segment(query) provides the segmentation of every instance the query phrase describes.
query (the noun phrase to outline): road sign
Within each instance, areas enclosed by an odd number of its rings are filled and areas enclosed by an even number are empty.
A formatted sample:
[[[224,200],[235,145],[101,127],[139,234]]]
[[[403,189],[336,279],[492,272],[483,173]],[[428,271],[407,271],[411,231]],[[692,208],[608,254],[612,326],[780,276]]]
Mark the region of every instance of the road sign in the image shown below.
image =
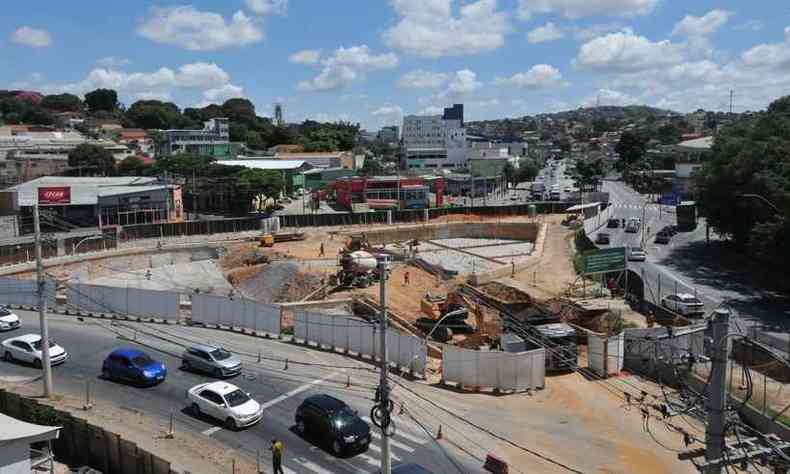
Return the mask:
[[[582,254],[583,264],[582,268],[584,274],[591,274],[613,272],[618,271],[622,271],[626,269],[626,256],[624,247],[612,248],[588,251]]]

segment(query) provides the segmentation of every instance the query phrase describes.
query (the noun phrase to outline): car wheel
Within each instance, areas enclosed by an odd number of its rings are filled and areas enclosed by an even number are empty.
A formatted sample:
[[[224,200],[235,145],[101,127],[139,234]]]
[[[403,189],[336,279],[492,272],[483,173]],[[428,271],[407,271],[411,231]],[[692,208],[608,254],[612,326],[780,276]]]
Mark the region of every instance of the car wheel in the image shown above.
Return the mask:
[[[334,440],[332,444],[332,450],[334,454],[338,456],[342,454],[342,446],[338,440]]]
[[[193,415],[197,417],[200,417],[202,414],[201,410],[198,404],[194,403],[193,402],[190,408],[192,412]]]
[[[106,380],[110,380],[111,378],[111,376],[109,370],[105,368],[103,368],[101,373],[101,377]]]
[[[33,364],[34,367],[38,369],[40,369],[42,368],[42,364],[40,360],[41,359],[34,359]]]
[[[300,420],[297,421],[296,428],[297,432],[301,434],[302,435],[304,435],[306,431],[306,429],[304,421],[300,419]]]
[[[186,360],[184,360],[182,366],[183,364],[183,369],[187,371],[192,371],[192,368],[190,362]]]
[[[221,378],[222,376],[222,370],[219,368],[214,368],[213,371],[213,375],[217,378]]]
[[[238,428],[234,419],[230,417],[228,417],[225,422],[226,428],[229,430],[234,431]]]
[[[6,351],[4,354],[4,360],[8,362],[12,362],[14,360],[13,356],[10,351]]]

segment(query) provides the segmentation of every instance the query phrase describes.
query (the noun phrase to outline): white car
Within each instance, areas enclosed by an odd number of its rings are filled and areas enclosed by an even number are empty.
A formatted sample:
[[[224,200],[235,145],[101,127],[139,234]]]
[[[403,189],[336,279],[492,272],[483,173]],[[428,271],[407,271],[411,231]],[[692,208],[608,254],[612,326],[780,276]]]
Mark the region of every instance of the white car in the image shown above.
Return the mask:
[[[646,252],[640,247],[630,247],[628,250],[628,261],[646,261]]]
[[[704,303],[693,295],[691,294],[673,294],[662,297],[661,304],[666,308],[685,316],[704,315]]]
[[[15,329],[19,327],[20,323],[18,316],[12,312],[4,306],[0,306],[0,331],[7,331]]]
[[[198,416],[204,414],[225,423],[227,428],[234,429],[254,425],[261,420],[263,413],[261,405],[250,397],[250,395],[232,384],[221,381],[216,381],[195,386],[188,390],[187,396],[192,403],[190,407],[194,415]]]
[[[27,362],[38,368],[42,366],[42,339],[40,335],[36,334],[28,334],[4,340],[2,343],[3,357],[7,362],[16,361]],[[49,347],[50,365],[56,365],[65,362],[68,357],[68,353],[60,346],[56,344],[50,339]]]

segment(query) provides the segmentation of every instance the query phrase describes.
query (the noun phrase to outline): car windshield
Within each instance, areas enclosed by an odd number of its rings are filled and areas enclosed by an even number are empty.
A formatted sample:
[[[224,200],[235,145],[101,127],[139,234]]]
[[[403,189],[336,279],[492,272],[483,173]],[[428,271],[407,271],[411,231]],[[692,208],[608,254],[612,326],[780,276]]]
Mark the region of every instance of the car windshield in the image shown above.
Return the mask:
[[[341,429],[354,423],[354,422],[357,417],[355,413],[348,409],[345,408],[334,414],[333,421],[334,426],[338,429]]]
[[[0,307],[0,317],[10,315],[11,313],[8,309],[4,307]]]
[[[32,343],[34,350],[41,350],[42,346],[41,341],[41,339],[39,339]],[[55,344],[53,340],[50,340],[50,344],[49,347],[51,348],[55,346]]]
[[[695,304],[702,304],[702,301],[694,297],[681,297],[681,298],[684,303]]]
[[[215,360],[223,360],[227,359],[231,357],[231,353],[228,351],[222,348],[218,348],[210,352],[210,354],[213,358]]]
[[[224,397],[230,407],[235,407],[243,404],[250,400],[250,397],[245,393],[239,389],[236,390],[225,395]]]
[[[633,247],[631,250],[632,253],[641,253],[644,251],[641,248],[637,247]]]
[[[154,362],[149,356],[145,354],[142,354],[132,358],[132,363],[136,366],[140,367],[144,367]]]

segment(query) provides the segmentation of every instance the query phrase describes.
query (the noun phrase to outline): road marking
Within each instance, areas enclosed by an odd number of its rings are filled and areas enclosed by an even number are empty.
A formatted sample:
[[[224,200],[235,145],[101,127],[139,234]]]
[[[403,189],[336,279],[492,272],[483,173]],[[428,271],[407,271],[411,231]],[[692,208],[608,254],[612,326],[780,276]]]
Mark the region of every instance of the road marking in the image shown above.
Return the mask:
[[[421,438],[417,437],[419,435],[414,435],[407,433],[405,429],[401,427],[405,424],[401,422],[395,425],[397,426],[401,426],[396,428],[395,436],[399,436],[419,445],[425,444],[426,440]],[[368,423],[372,423],[368,416],[363,416],[362,419]],[[418,433],[424,435],[424,432],[420,432]]]
[[[215,433],[221,430],[222,428],[218,426],[215,426],[202,431],[202,435],[203,434],[207,436],[210,436]]]
[[[320,474],[332,474],[333,471],[328,470],[315,463],[311,461],[305,460],[295,460],[294,462],[298,463],[301,466],[313,472]],[[292,472],[294,471],[289,471],[286,467],[285,472]]]
[[[398,448],[409,453],[413,453],[414,449],[409,446],[399,442],[391,438],[390,439],[390,444]],[[372,431],[371,430],[371,435],[380,440],[381,436],[378,432]]]
[[[265,403],[261,404],[261,408],[264,410],[269,408],[291,397],[309,389],[314,386],[324,382],[329,379],[334,377],[340,374],[345,371],[338,371],[332,373],[329,375],[320,379],[317,379],[299,387],[291,391],[277,397]]]
[[[371,443],[368,447],[368,449],[369,449],[376,452],[379,457],[381,454],[381,448],[377,445]],[[401,457],[400,459],[396,454],[391,452],[391,456],[394,460],[399,461],[401,461]]]
[[[363,453],[355,456],[353,457],[355,458],[363,460],[369,464],[377,467],[380,466],[380,461],[374,458],[369,455]]]

